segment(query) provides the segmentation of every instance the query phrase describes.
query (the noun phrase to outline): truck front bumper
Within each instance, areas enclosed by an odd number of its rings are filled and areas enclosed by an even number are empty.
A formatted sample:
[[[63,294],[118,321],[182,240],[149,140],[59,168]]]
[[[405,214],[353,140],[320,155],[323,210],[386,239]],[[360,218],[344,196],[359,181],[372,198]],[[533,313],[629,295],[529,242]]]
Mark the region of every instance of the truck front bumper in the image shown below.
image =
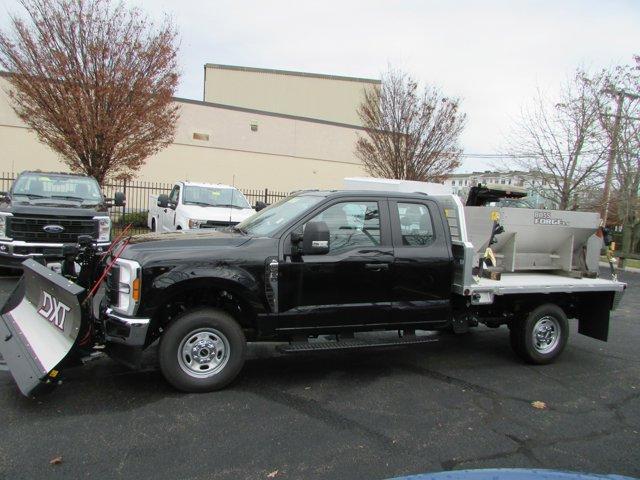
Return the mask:
[[[150,322],[150,318],[130,317],[116,312],[111,308],[107,308],[103,311],[102,318],[106,341],[134,347],[141,347],[145,345],[148,330]]]
[[[23,261],[29,258],[36,260],[53,261],[62,259],[63,243],[45,243],[18,241],[0,241],[0,267],[20,268]],[[97,248],[107,249],[111,242],[96,242]]]

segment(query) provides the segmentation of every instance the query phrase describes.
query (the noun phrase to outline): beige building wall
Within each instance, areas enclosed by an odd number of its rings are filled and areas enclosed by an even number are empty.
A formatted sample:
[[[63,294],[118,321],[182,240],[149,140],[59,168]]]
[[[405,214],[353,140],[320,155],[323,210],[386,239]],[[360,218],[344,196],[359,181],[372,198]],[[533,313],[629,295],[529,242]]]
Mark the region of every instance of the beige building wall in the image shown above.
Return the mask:
[[[354,155],[355,142],[360,132],[359,128],[250,110],[207,105],[203,102],[175,99],[182,109],[175,140],[171,146],[149,159],[137,176],[137,180],[169,182],[186,179],[205,182],[234,183],[241,188],[266,188],[283,191],[289,191],[305,188],[339,188],[345,176],[360,176],[364,174],[361,164]],[[68,170],[53,152],[39,142],[35,134],[20,121],[10,107],[7,93],[8,83],[5,77],[0,78],[0,172],[18,172],[29,169],[64,171]]]
[[[325,120],[352,125],[360,125],[361,123],[356,111],[362,100],[366,88],[374,88],[381,84],[379,80],[335,76],[327,75],[211,64],[206,64],[205,68],[204,101],[220,104],[252,108],[266,111]]]

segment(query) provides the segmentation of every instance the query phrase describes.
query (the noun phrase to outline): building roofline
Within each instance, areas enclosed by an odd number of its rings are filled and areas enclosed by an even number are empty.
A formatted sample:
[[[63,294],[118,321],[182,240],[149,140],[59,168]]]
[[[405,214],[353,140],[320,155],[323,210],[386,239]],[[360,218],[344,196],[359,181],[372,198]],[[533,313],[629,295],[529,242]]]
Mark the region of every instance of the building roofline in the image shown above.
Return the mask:
[[[239,71],[260,73],[264,73],[293,76],[325,79],[356,82],[376,84],[381,84],[381,80],[368,78],[344,76],[306,72],[283,70],[263,68],[230,65],[220,64],[206,63],[204,68],[211,68],[215,69]]]
[[[365,130],[363,126],[343,123],[320,119],[273,112],[236,106],[222,104],[197,100],[189,99],[178,97],[173,97],[173,101],[177,102],[202,106],[255,114],[301,121],[320,124],[352,129]]]
[[[171,97],[174,102],[190,104],[235,111],[288,119],[333,126],[359,130],[365,130],[363,126],[307,117],[280,113],[242,107],[222,104],[178,97]],[[10,77],[14,73],[0,70],[0,77]]]

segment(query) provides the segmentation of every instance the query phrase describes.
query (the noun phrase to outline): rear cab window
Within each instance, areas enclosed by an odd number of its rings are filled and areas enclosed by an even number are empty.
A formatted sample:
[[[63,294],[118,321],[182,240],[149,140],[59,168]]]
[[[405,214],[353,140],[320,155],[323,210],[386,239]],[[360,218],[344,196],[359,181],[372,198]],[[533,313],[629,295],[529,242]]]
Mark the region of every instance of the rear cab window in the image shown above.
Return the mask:
[[[397,221],[394,226],[393,237],[395,245],[405,247],[423,247],[431,244],[435,238],[432,218],[428,207],[425,203],[405,201],[398,201],[391,205],[392,210],[391,214],[396,217]]]

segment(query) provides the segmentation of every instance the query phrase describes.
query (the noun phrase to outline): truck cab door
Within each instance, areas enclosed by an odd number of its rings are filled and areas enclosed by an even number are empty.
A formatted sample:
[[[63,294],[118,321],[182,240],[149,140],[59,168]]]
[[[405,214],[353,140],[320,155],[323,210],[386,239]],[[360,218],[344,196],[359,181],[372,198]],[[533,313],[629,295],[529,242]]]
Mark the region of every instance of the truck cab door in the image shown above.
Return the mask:
[[[292,231],[302,232],[307,221],[324,221],[330,229],[330,250],[327,254],[294,256],[286,255],[279,269],[279,304],[278,331],[288,331],[322,329],[326,331],[327,327],[352,329],[374,324],[385,325],[391,321],[390,279],[393,257],[386,201],[378,198],[362,198],[352,199],[342,199],[326,205],[296,226]],[[291,252],[291,245],[288,237],[285,241],[285,251]]]
[[[451,315],[451,294],[453,267],[450,251],[450,243],[437,204],[431,200],[390,200],[389,204],[395,257],[392,274],[392,317],[395,324],[413,325],[436,328],[447,324]]]
[[[180,185],[175,185],[170,193],[169,198],[170,205],[173,205],[173,208],[169,207],[163,208],[160,209],[161,227],[161,231],[174,231],[175,229],[176,210],[179,202],[180,196]]]

